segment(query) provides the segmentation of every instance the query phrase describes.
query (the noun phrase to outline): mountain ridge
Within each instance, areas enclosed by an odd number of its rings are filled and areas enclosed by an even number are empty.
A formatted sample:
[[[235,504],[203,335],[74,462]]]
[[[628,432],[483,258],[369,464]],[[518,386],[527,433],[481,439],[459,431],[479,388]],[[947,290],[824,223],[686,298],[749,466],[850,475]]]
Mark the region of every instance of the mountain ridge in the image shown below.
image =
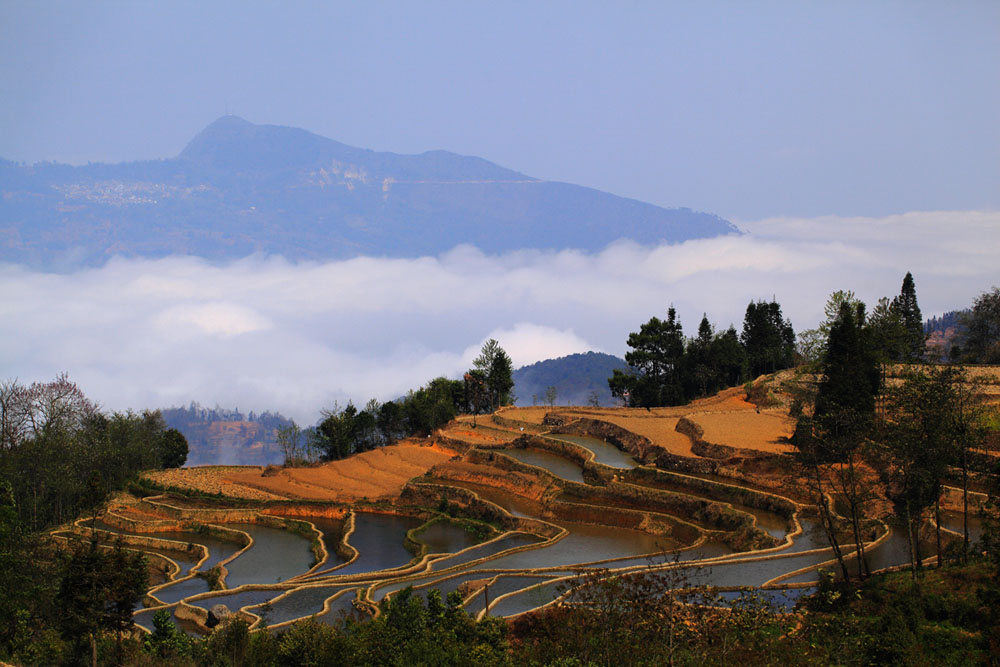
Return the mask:
[[[617,405],[618,401],[612,396],[608,382],[615,369],[625,370],[628,366],[624,359],[602,352],[589,351],[585,353],[577,353],[551,359],[542,360],[519,368],[512,373],[517,406],[544,404],[546,390],[551,387],[556,389],[555,402],[561,405],[585,405],[594,403],[604,406]]]
[[[72,166],[46,162],[27,166],[0,159],[0,260],[44,268],[74,267],[100,264],[113,255],[138,256],[195,255],[215,260],[235,259],[254,253],[277,254],[292,260],[344,259],[360,255],[407,257],[441,254],[460,244],[471,244],[493,254],[528,248],[597,251],[624,237],[642,244],[672,243],[739,232],[719,216],[683,208],[668,209],[578,185],[537,179],[477,157],[436,150],[407,155],[357,148],[298,128],[254,124],[236,116],[224,116],[204,128],[173,158],[121,163]]]

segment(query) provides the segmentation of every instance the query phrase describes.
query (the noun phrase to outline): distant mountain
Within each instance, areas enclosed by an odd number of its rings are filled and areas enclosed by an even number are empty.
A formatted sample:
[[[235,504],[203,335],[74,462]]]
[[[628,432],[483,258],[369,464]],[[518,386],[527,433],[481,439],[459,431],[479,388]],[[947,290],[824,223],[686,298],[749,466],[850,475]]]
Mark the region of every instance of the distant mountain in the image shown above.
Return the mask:
[[[241,257],[253,252],[281,254],[291,259],[345,258],[361,254],[399,256],[434,255],[464,242],[493,253],[522,248],[597,250],[623,237],[642,243],[675,242],[738,232],[721,217],[684,208],[668,209],[571,184],[539,180],[478,158],[436,150],[410,156],[355,148],[300,129],[251,123],[234,116],[224,116],[200,132],[177,157],[165,160],[79,166],[44,163],[27,166],[0,159],[0,260],[54,268],[100,263],[112,255],[162,256],[177,253],[220,259]]]
[[[539,362],[515,370],[513,374],[515,385],[514,391],[518,405],[545,404],[545,390],[551,386],[556,388],[556,405],[588,405],[595,398],[600,405],[615,405],[616,399],[611,395],[607,381],[616,369],[626,369],[628,364],[622,359],[605,353],[588,352]]]
[[[961,342],[968,333],[963,319],[971,314],[971,309],[965,309],[960,311],[949,311],[939,317],[935,316],[926,320],[924,324],[924,331],[926,338],[926,352],[929,358],[936,360],[945,361],[951,358],[952,348]]]
[[[272,412],[241,414],[238,409],[204,408],[195,402],[186,407],[162,409],[161,413],[168,427],[178,429],[188,441],[189,451],[186,465],[225,464],[230,465],[256,465],[279,464],[283,462],[283,456],[277,445],[277,430],[292,424],[291,420]]]

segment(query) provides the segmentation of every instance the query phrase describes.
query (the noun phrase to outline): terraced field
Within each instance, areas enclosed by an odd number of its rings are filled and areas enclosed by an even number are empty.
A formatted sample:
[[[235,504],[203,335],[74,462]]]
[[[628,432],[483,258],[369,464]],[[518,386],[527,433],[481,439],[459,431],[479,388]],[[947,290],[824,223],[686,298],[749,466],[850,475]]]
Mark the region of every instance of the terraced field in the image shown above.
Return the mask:
[[[684,407],[649,410],[565,407],[504,408],[494,415],[458,418],[430,438],[410,441],[318,467],[274,471],[248,467],[196,468],[150,474],[150,479],[179,490],[145,498],[126,496],[116,499],[94,525],[84,519],[58,535],[75,540],[96,530],[105,541],[122,538],[129,547],[155,554],[148,593],[135,618],[139,626],[150,630],[153,612],[166,608],[189,633],[205,633],[225,613],[240,614],[257,627],[278,627],[309,616],[335,623],[345,614],[376,614],[379,601],[411,585],[417,593],[458,591],[472,613],[516,616],[553,603],[583,574],[676,569],[687,579],[728,592],[744,586],[760,587],[788,603],[815,586],[818,568],[830,566],[833,556],[806,491],[790,468],[788,400],[763,409],[744,400],[742,390],[734,389]],[[905,539],[885,521],[876,525],[865,551],[880,568],[906,561]],[[186,494],[181,489],[224,494],[210,501]]]

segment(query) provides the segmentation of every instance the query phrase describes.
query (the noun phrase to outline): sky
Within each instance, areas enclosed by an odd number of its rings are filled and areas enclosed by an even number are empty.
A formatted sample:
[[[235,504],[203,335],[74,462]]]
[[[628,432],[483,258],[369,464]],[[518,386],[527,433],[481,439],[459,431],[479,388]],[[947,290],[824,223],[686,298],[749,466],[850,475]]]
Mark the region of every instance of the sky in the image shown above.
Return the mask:
[[[200,129],[227,112],[261,123],[300,127],[351,145],[405,154],[440,149],[478,156],[538,178],[570,182],[668,207],[685,206],[730,218],[745,234],[650,248],[621,241],[597,253],[532,249],[501,255],[463,245],[438,256],[297,263],[259,255],[219,264],[192,257],[112,259],[102,266],[60,275],[0,264],[0,378],[46,381],[65,371],[92,398],[111,410],[152,408],[189,403],[279,411],[307,424],[336,402],[392,399],[436,376],[459,376],[489,336],[498,339],[518,365],[590,349],[623,355],[627,333],[674,304],[689,335],[704,313],[719,327],[739,326],[749,300],[776,298],[797,331],[817,325],[828,293],[848,288],[869,304],[898,293],[904,273],[912,270],[925,316],[964,307],[1000,280],[1000,3],[994,2],[377,2],[0,2],[0,157],[19,161],[108,162],[175,156]]]
[[[115,161],[175,156],[200,129],[228,111],[255,122],[301,127],[351,145],[403,153],[440,149],[479,156],[539,178],[577,183],[668,207],[685,206],[743,220],[775,216],[886,215],[912,211],[997,209],[1000,198],[1000,2],[985,1],[701,2],[272,2],[0,1],[0,157],[20,161]]]

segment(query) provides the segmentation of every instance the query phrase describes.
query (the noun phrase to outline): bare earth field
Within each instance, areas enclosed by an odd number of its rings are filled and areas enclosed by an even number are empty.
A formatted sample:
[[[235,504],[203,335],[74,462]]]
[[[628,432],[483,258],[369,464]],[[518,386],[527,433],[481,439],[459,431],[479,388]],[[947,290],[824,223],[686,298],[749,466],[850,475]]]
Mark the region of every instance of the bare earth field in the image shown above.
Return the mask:
[[[254,474],[259,477],[263,468],[255,466],[200,466],[196,467],[152,471],[144,473],[145,477],[159,484],[211,494],[220,493],[231,497],[256,500],[269,500],[282,499],[285,497],[232,482],[229,476],[239,474]]]
[[[648,409],[642,408],[549,407],[507,408],[502,411],[503,417],[541,425],[545,414],[552,413],[565,417],[580,417],[608,422],[647,438],[656,445],[676,455],[696,457],[691,448],[691,439],[675,430],[680,417],[686,417],[697,423],[705,430],[704,439],[711,443],[771,453],[790,451],[791,447],[781,440],[790,436],[794,428],[794,423],[781,408],[764,410],[758,414],[756,406],[745,401],[743,388],[731,388],[710,397],[694,401],[688,405]]]
[[[982,366],[964,366],[962,369],[970,381],[971,388],[989,405],[995,406],[1000,405],[1000,366],[992,365]],[[907,366],[900,364],[890,367],[888,381],[889,386],[898,385],[901,381],[902,373],[906,370]]]
[[[453,457],[458,452],[435,445],[403,441],[399,444],[363,453],[338,461],[334,461],[315,467],[282,469],[275,475],[266,477],[250,472],[233,474],[228,477],[232,482],[290,498],[336,501],[349,503],[362,499],[390,499],[398,497],[407,481],[424,473],[432,467]]]
[[[722,444],[742,449],[749,449],[773,453],[791,452],[795,448],[786,441],[794,433],[795,421],[785,414],[766,411],[760,413],[741,411],[743,412],[715,412],[690,415],[689,418],[700,426],[704,432],[704,440],[711,443]]]
[[[275,475],[263,476],[264,469],[260,467],[238,466],[208,466],[147,473],[148,478],[162,484],[212,493],[220,492],[231,497],[268,500],[279,499],[306,499],[348,503],[363,499],[391,499],[397,497],[408,480],[423,474],[432,467],[455,456],[456,452],[436,445],[404,441],[398,444],[359,454],[346,459],[330,462],[316,467],[280,469]]]

